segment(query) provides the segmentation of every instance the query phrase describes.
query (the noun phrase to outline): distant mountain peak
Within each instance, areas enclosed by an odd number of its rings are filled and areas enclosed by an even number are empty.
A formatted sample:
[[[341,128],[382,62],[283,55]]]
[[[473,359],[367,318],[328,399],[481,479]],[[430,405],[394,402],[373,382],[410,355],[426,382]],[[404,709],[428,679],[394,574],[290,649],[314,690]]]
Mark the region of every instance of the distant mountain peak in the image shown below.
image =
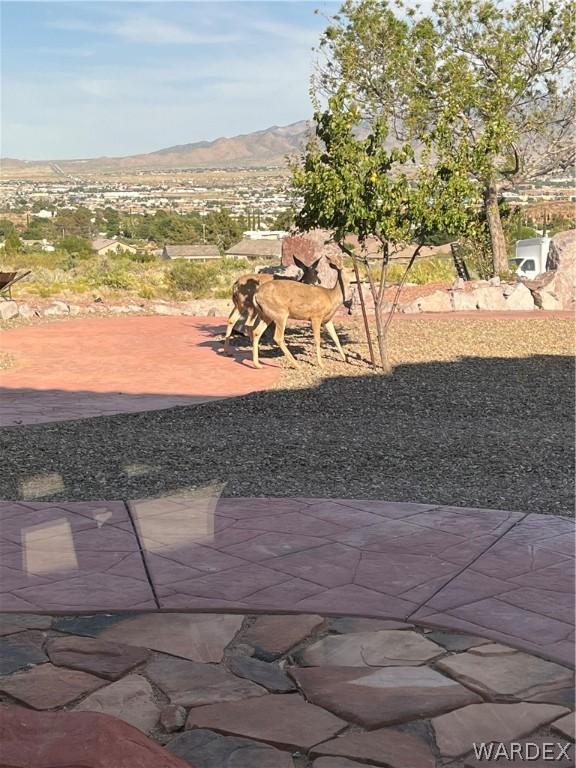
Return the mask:
[[[103,157],[85,160],[54,161],[66,172],[106,170],[145,170],[246,167],[263,167],[284,164],[286,157],[301,152],[305,145],[312,123],[306,119],[284,126],[273,126],[254,132],[227,137],[223,136],[210,141],[200,141],[176,145],[146,153],[122,157]]]

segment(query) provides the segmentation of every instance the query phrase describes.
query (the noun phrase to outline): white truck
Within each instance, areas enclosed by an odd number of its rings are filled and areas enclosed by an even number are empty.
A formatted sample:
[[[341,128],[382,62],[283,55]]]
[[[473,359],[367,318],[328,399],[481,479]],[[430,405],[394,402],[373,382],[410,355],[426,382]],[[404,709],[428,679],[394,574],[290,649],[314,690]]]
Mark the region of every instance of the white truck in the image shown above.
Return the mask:
[[[546,271],[546,266],[551,239],[545,236],[544,237],[521,240],[517,241],[515,258],[509,259],[510,268],[520,278],[533,279],[538,275]]]

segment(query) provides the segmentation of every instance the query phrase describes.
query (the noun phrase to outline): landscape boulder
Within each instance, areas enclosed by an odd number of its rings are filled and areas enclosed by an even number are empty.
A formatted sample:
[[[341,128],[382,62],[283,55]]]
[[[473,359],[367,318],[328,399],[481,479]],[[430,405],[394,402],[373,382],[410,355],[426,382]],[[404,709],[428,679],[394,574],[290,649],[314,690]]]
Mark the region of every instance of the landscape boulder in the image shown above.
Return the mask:
[[[19,304],[17,310],[18,316],[27,319],[35,316],[39,316],[39,312],[28,304]]]
[[[506,297],[505,306],[505,310],[518,310],[531,311],[535,309],[534,299],[530,290],[521,281],[515,285],[510,287],[506,286],[505,293]]]
[[[192,763],[183,761],[176,755],[163,748],[128,723],[108,715],[91,712],[37,712],[17,706],[0,704],[0,724],[1,764],[17,768],[69,768],[76,765],[85,768],[191,768]]]
[[[471,311],[477,309],[477,299],[474,292],[453,289],[452,298],[452,306],[455,311]]]
[[[65,316],[70,314],[70,310],[69,305],[65,302],[56,300],[52,304],[45,308],[43,314],[46,316]]]
[[[450,292],[446,290],[439,290],[430,294],[419,297],[409,304],[404,306],[401,311],[405,313],[424,312],[449,312],[453,310],[453,306]]]
[[[547,310],[555,309],[572,310],[576,308],[576,228],[559,234],[551,240],[547,264],[547,271],[530,281],[525,281],[525,285],[531,292],[537,307]]]
[[[506,300],[503,294],[502,288],[499,286],[481,285],[472,292],[472,295],[476,303],[477,308],[481,310],[502,310],[506,309]]]
[[[0,301],[0,320],[5,321],[17,316],[19,313],[17,302],[9,300],[11,301]]]

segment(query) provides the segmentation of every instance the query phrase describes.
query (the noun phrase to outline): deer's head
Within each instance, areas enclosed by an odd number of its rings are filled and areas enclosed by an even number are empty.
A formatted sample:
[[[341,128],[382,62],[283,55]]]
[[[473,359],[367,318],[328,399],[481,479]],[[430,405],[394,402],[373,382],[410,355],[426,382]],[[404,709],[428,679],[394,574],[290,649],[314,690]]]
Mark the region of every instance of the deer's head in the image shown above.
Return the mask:
[[[319,263],[321,259],[321,257],[314,261],[311,265],[307,265],[296,257],[292,257],[295,264],[303,273],[299,281],[305,284],[314,285],[320,284],[320,281],[317,269]]]

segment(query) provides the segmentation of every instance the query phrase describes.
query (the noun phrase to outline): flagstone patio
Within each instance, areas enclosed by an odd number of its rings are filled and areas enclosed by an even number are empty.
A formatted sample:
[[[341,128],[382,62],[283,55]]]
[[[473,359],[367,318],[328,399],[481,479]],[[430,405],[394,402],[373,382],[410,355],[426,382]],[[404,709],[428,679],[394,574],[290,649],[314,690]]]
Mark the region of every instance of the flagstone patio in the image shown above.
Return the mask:
[[[16,768],[67,768],[73,764],[93,768],[443,768],[478,768],[478,747],[502,742],[505,749],[530,750],[532,765],[547,766],[546,759],[534,761],[535,749],[565,767],[574,765],[574,674],[569,668],[473,635],[429,630],[410,623],[345,616],[331,619],[322,615],[151,613],[124,613],[65,616],[9,614],[0,615],[0,764]]]
[[[331,615],[343,614],[414,622],[476,634],[563,663],[574,663],[574,522],[549,515],[377,501],[279,498],[223,498],[192,492],[161,499],[65,503],[0,502],[0,610],[49,613],[134,610],[266,612],[273,611]]]

